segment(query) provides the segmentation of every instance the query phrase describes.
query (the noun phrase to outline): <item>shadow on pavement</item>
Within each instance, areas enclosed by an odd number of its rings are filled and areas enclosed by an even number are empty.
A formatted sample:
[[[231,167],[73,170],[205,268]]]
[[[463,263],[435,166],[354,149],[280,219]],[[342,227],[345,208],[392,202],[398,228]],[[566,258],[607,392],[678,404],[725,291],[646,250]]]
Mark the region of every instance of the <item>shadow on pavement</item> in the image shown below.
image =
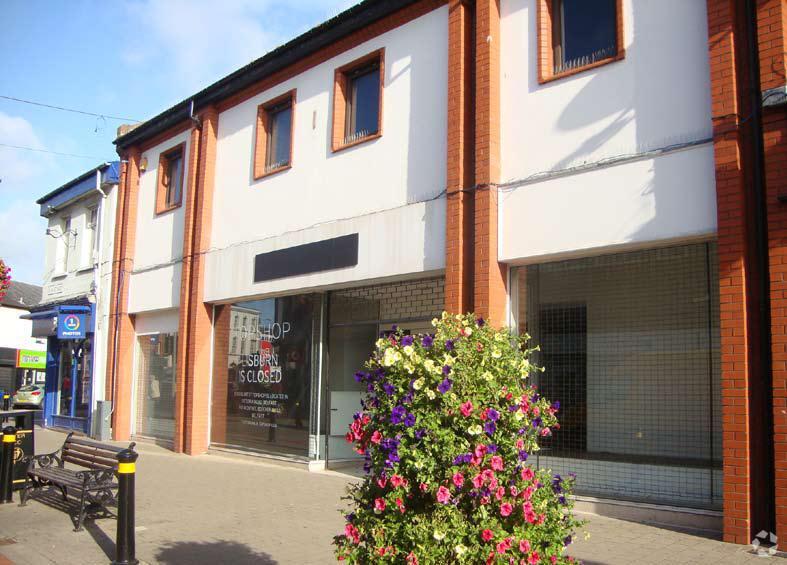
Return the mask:
[[[256,552],[243,543],[224,540],[212,542],[172,542],[159,549],[156,554],[156,562],[161,564],[182,565],[216,564],[249,565],[274,565],[278,563],[267,554]]]

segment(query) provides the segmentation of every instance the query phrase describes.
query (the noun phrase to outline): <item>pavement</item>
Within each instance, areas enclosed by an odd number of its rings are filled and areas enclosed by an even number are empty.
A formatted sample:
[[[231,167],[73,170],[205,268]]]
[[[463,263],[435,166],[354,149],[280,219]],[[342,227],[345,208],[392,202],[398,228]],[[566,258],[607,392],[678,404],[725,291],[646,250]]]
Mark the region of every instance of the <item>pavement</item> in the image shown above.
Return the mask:
[[[139,457],[136,478],[136,556],[142,563],[187,565],[306,564],[334,563],[331,540],[343,527],[341,497],[347,484],[356,479],[350,475],[331,471],[315,473],[294,465],[257,458],[212,453],[194,457],[177,454],[154,444],[138,444]],[[674,530],[594,515],[580,515],[588,521],[569,552],[589,565],[644,564],[731,564],[762,563],[787,564],[781,554],[770,558],[755,557],[750,547],[727,544],[695,532]],[[86,522],[84,531],[75,533],[59,494],[46,493],[23,508],[15,504],[0,505],[0,565],[55,564],[72,565],[106,564],[114,558],[116,521],[109,517]],[[49,430],[36,430],[36,452],[53,452],[62,442],[65,435]]]

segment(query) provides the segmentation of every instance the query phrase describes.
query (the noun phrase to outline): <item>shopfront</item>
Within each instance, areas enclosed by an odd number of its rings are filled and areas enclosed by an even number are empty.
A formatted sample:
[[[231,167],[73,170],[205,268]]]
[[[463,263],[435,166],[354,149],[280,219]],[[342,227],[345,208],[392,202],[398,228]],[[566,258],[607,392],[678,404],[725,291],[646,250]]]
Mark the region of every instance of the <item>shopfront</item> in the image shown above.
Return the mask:
[[[93,348],[94,334],[93,321],[94,317],[92,305],[71,304],[52,306],[33,312],[29,316],[33,321],[33,337],[47,337],[44,413],[46,425],[69,430],[75,430],[88,434],[91,429],[91,421],[93,400]]]
[[[353,377],[371,353],[378,335],[395,324],[414,333],[430,330],[430,320],[441,312],[443,303],[443,280],[434,278],[321,293],[303,294],[216,306],[214,322],[214,362],[211,419],[211,447],[257,452],[306,461],[341,461],[358,457],[343,441],[353,414],[359,409],[362,391]]]
[[[560,429],[545,443],[536,463],[562,474],[577,473],[577,494],[714,510],[722,506],[721,392],[720,381],[718,266],[715,243],[710,242],[531,265],[512,269],[512,303],[521,333],[528,333],[540,348],[534,360],[546,370],[534,377],[544,396],[560,402]]]

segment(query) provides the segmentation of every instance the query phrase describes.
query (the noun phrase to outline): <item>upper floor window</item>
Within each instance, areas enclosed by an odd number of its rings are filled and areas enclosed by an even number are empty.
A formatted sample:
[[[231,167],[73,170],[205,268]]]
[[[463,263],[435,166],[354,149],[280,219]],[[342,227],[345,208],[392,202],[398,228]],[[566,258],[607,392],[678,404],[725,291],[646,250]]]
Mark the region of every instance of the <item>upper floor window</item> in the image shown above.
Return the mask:
[[[539,0],[539,44],[541,52],[539,59],[539,81],[544,82],[573,74],[617,60],[624,56],[622,31],[622,0]]]
[[[254,171],[254,178],[258,179],[264,176],[282,171],[291,167],[294,118],[295,89],[263,104],[258,107]]]
[[[161,153],[159,161],[158,186],[156,204],[156,213],[159,214],[181,206],[183,187],[184,165],[184,154],[185,144],[181,144],[176,147]]]
[[[336,70],[334,92],[333,149],[335,151],[380,136],[382,132],[382,96],[384,77],[384,50],[379,50]]]

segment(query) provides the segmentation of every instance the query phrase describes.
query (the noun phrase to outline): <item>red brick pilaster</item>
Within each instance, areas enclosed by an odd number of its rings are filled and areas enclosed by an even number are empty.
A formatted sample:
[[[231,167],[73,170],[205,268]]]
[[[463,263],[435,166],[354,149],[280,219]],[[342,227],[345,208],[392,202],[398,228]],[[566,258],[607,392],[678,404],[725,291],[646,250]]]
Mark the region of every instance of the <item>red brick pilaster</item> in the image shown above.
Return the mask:
[[[175,450],[197,455],[207,450],[208,443],[210,380],[210,351],[212,306],[204,303],[205,253],[210,245],[210,235],[212,217],[218,120],[218,112],[213,106],[200,113],[201,128],[193,130],[189,163],[190,177],[184,221],[184,260],[182,268],[178,358],[177,420],[176,427]]]
[[[133,264],[137,218],[137,207],[139,180],[139,169],[141,154],[138,148],[131,148],[125,158],[119,189],[114,241],[111,302],[110,307],[110,325],[108,333],[107,398],[113,398],[113,414],[112,418],[113,438],[117,440],[128,440],[131,432],[131,405],[133,374],[133,358],[135,338],[134,316],[128,313],[129,282]]]
[[[787,107],[765,108],[763,114],[763,144],[765,155],[765,173],[769,250],[771,316],[774,447],[776,533],[780,540],[780,548],[787,547],[787,501],[787,205],[779,202],[779,196],[787,195]],[[785,58],[787,54],[787,2],[780,0],[764,0],[758,3],[758,36],[761,80],[760,87],[763,92],[776,88],[783,88],[787,84]]]
[[[499,0],[478,0],[476,4],[475,41],[476,56],[475,91],[475,170],[474,277],[474,311],[497,326],[506,325],[507,283],[507,268],[498,262],[498,210],[497,187],[500,176],[500,16]]]
[[[445,310],[455,313],[463,313],[472,310],[473,288],[473,195],[470,189],[474,182],[474,170],[473,73],[473,45],[472,8],[461,0],[451,0],[449,4],[448,69],[447,178]]]

